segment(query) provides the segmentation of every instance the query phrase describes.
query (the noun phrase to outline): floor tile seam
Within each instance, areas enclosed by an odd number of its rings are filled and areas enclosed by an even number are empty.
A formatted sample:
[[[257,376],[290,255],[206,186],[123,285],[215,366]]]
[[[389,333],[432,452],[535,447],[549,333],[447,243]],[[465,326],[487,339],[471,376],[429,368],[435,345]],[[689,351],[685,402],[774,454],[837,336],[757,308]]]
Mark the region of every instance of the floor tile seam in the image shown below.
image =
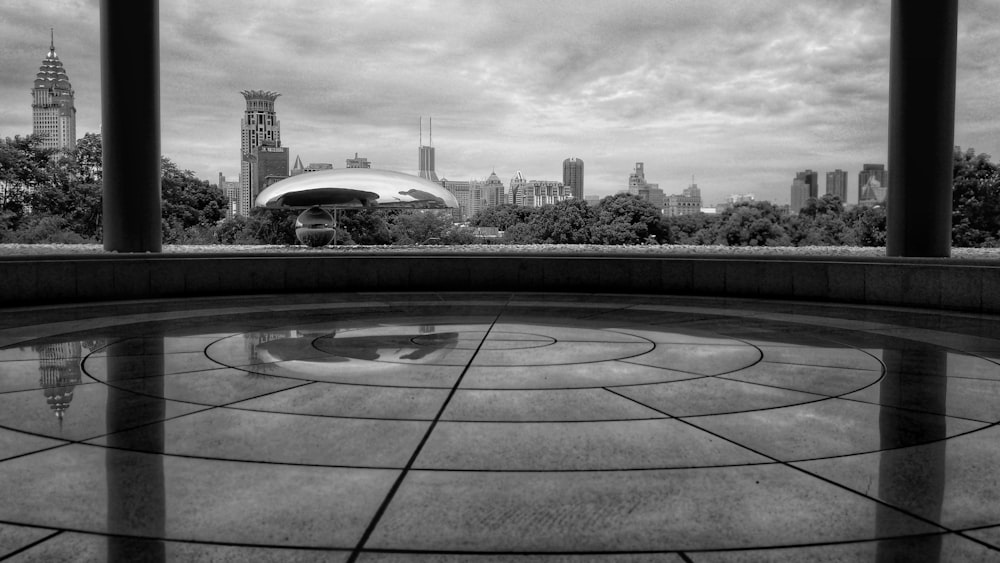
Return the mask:
[[[677,381],[685,381],[691,379],[697,379],[713,377],[718,377],[714,374],[706,374],[671,368],[658,365],[646,364],[639,363],[635,361],[626,361],[629,360],[634,360],[634,358],[626,358],[622,359],[605,360],[603,361],[618,362],[634,366],[644,367],[668,371],[674,373],[691,375],[695,377]],[[745,367],[740,367],[738,371],[747,368]],[[597,364],[602,362],[593,362]]]
[[[261,466],[331,470],[369,471],[374,472],[401,472],[404,466],[383,465],[355,465],[340,463],[316,463],[273,460],[253,458],[223,457],[171,451],[166,451],[161,452],[129,447],[113,446],[92,442],[100,438],[95,438],[88,441],[76,443],[77,445],[105,450],[111,450],[149,456],[155,456],[166,459],[203,461],[222,464],[234,463],[249,466]]]
[[[399,474],[373,515],[347,560],[347,563],[354,563],[381,520],[409,472],[415,463],[433,432],[438,422],[446,411],[451,400],[458,389],[473,363],[480,350],[488,338],[490,333],[503,315],[507,305],[505,304],[500,310],[489,327],[485,332],[479,346],[469,359],[464,368],[451,387],[449,394],[442,403],[438,411],[412,453],[406,464]],[[513,296],[508,297],[506,304],[509,304]]]
[[[1000,420],[985,420],[964,416],[959,416],[952,414],[935,412],[916,408],[870,401],[859,398],[844,396],[836,397],[836,398],[856,403],[877,406],[881,408],[891,408],[900,411],[923,415],[964,421],[992,426],[997,424]],[[854,394],[853,392],[847,395]]]
[[[74,534],[102,538],[116,538],[155,542],[164,542],[203,546],[233,547],[255,549],[302,551],[337,552],[351,552],[351,547],[289,545],[285,544],[263,544],[195,539],[189,538],[174,538],[166,536],[133,535],[127,534],[103,532],[80,528],[47,526],[35,524],[18,523],[4,520],[0,520],[0,524],[55,531],[53,534],[34,544],[31,547],[61,534]],[[14,554],[0,556],[0,560],[4,560]]]
[[[26,552],[50,540],[51,540],[64,533],[64,530],[57,530],[52,533],[44,537],[34,541],[15,550],[5,554],[0,554],[0,561],[4,561]]]
[[[565,550],[542,551],[538,550],[464,550],[385,548],[364,548],[361,553],[406,555],[495,556],[589,556],[694,554],[717,553],[743,553],[770,550],[816,548],[874,543],[885,541],[895,541],[911,539],[953,536],[961,536],[957,532],[942,531],[913,534],[901,534],[870,538],[777,544],[750,546],[711,548],[713,547],[666,549],[601,550],[587,549],[575,551]]]
[[[0,466],[5,463],[36,454],[43,453],[73,445],[81,443],[81,442],[60,440],[65,443],[49,446],[35,450],[33,450],[19,454],[6,458],[0,459]],[[53,438],[47,438],[51,440]]]
[[[636,467],[592,467],[570,468],[518,468],[510,469],[462,467],[438,467],[416,466],[411,469],[411,473],[446,474],[510,475],[569,475],[592,474],[633,474],[683,472],[703,472],[721,469],[734,469],[780,465],[782,462],[768,461],[759,462],[723,463],[700,465],[691,465]]]
[[[759,456],[772,461],[791,470],[826,483],[849,493],[899,512],[905,515],[953,534],[953,530],[939,523],[882,500],[857,491],[847,486],[795,465],[791,462],[784,461],[730,438],[706,428],[700,426],[688,420],[677,418],[681,422],[724,441],[751,452]],[[663,410],[645,405],[653,410],[669,415]],[[642,402],[629,398],[629,400],[642,404]]]
[[[781,365],[787,365],[811,368],[825,368],[829,369],[846,370],[866,372],[879,372],[882,370],[876,369],[858,368],[854,367],[844,366],[826,365],[807,363],[785,362],[770,360],[762,360],[762,363]]]
[[[442,418],[440,423],[457,424],[469,424],[471,425],[478,424],[511,425],[518,424],[537,424],[541,425],[560,424],[572,425],[581,424],[598,424],[609,423],[618,424],[636,422],[642,422],[670,420],[670,418],[665,416],[650,416],[652,417],[608,419],[588,419],[554,420],[550,419],[540,420],[489,420],[467,419],[454,419]]]
[[[31,392],[37,392],[56,387],[62,387],[62,385],[49,387],[42,386],[20,389],[16,389],[4,391],[0,391],[0,397],[11,394]],[[88,376],[89,381],[82,381],[79,383],[72,384],[74,389],[83,386],[99,385],[103,383],[102,381],[93,379],[94,378]]]
[[[861,387],[836,395],[830,395],[816,391],[807,391],[779,385],[760,382],[737,379],[730,374],[712,376],[726,381],[749,384],[755,386],[817,396],[822,398],[815,401],[807,401],[804,403],[795,403],[798,404],[807,404],[824,400],[839,399],[844,399],[849,395],[863,391],[881,382],[881,377],[870,383]],[[768,410],[772,407],[770,407],[759,410]]]

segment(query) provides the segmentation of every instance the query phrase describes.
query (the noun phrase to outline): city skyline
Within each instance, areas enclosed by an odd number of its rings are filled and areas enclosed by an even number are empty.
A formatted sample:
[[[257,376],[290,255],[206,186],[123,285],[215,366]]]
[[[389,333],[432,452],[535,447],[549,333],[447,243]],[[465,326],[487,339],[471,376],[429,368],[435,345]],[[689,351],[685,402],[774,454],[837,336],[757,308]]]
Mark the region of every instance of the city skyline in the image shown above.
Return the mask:
[[[237,175],[241,145],[235,127],[244,110],[243,90],[280,90],[277,112],[282,120],[282,145],[306,161],[338,162],[358,152],[382,168],[417,174],[418,116],[435,116],[436,172],[450,179],[486,178],[494,169],[506,183],[519,169],[529,179],[558,179],[564,159],[576,156],[587,163],[586,194],[604,196],[625,189],[634,162],[644,162],[665,194],[681,193],[694,173],[709,204],[735,193],[755,193],[759,199],[788,203],[788,178],[799,170],[860,172],[863,163],[887,163],[888,45],[889,1],[853,0],[833,4],[816,0],[796,3],[765,1],[736,7],[716,1],[630,2],[507,2],[469,5],[458,2],[375,2],[357,6],[312,7],[303,2],[283,2],[280,12],[267,2],[161,2],[161,97],[164,155],[205,179]],[[0,137],[31,133],[30,90],[54,26],[59,55],[74,80],[78,136],[100,127],[99,24],[96,0],[58,1],[40,4],[17,0],[0,6]],[[1000,48],[1000,5],[986,0],[963,0],[960,11],[956,144],[992,154],[1000,152],[996,92],[1000,90],[1000,69],[993,63]],[[849,202],[856,202],[856,186],[848,186]]]

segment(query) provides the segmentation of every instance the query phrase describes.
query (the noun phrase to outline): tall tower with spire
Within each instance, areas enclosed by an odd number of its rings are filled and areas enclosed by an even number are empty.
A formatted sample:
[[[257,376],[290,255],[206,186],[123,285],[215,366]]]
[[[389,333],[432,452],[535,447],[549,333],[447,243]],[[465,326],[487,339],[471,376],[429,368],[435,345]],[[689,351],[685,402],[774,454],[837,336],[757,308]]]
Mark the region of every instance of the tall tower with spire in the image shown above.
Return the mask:
[[[432,121],[430,121],[429,128],[429,145],[425,146],[422,141],[422,116],[420,119],[420,144],[418,150],[419,177],[438,183],[439,179],[435,170],[435,151],[432,140]]]
[[[74,103],[74,93],[65,70],[55,50],[54,41],[54,30],[51,30],[50,48],[36,76],[32,93],[33,125],[33,133],[41,138],[41,147],[68,151],[75,149],[76,139],[76,109]]]
[[[239,203],[236,210],[238,215],[249,215],[257,194],[271,182],[289,176],[288,149],[281,147],[280,130],[280,123],[277,119],[275,109],[275,100],[280,94],[276,92],[257,90],[241,91],[246,101],[246,109],[241,125],[241,165]]]

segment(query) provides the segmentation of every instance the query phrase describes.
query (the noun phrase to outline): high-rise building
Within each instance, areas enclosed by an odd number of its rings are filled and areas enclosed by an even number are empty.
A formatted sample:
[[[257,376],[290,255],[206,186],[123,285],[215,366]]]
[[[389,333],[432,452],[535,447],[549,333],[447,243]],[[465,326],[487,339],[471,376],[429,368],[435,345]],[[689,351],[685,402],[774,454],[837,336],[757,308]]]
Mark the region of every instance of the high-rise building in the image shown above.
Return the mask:
[[[280,123],[277,119],[274,104],[280,93],[258,90],[250,90],[241,92],[246,101],[246,108],[241,127],[241,165],[239,202],[237,208],[237,214],[248,215],[258,193],[272,183],[289,175],[288,162],[288,149],[281,147],[280,132]]]
[[[638,161],[635,165],[633,173],[629,175],[628,193],[632,195],[639,195],[639,189],[647,185],[645,180],[644,171],[644,163]]]
[[[568,158],[563,161],[563,184],[570,187],[573,199],[584,200],[584,160],[576,158]]]
[[[791,187],[790,204],[790,213],[794,214],[798,214],[805,205],[809,198],[810,187],[804,178],[797,177],[793,182]]]
[[[847,189],[848,179],[847,172],[839,169],[832,172],[828,172],[826,178],[826,194],[837,196],[842,203],[847,203]]]
[[[32,92],[33,134],[41,138],[41,147],[62,150],[74,150],[76,143],[76,109],[74,103],[74,93],[65,70],[55,50],[54,43],[54,30],[51,34],[50,48],[36,76]]]
[[[432,129],[432,120],[429,124],[430,129],[429,146],[424,146],[422,140],[422,117],[420,120],[420,145],[418,148],[418,174],[420,177],[431,181],[437,183],[439,180],[435,170],[435,150],[433,146]]]
[[[864,164],[862,170],[859,174],[858,188],[859,202],[863,198],[865,189],[868,185],[870,178],[874,177],[878,181],[879,187],[889,188],[889,171],[885,170],[885,165],[881,164]]]
[[[485,202],[485,208],[495,207],[505,202],[505,187],[502,181],[493,170],[483,185],[483,198]]]
[[[797,173],[791,188],[791,213],[797,214],[810,198],[818,198],[818,173],[808,169]]]
[[[237,214],[236,213],[240,183],[238,180],[234,181],[228,181],[224,175],[220,172],[219,174],[218,187],[225,195],[229,202],[227,212],[227,216],[231,217]]]
[[[572,199],[572,192],[570,186],[565,186],[562,182],[546,180],[530,180],[519,185],[514,203],[527,207],[541,207],[545,205],[550,205],[562,201]]]
[[[356,152],[354,158],[350,158],[346,159],[346,168],[361,168],[370,169],[372,165],[366,157],[359,157]]]

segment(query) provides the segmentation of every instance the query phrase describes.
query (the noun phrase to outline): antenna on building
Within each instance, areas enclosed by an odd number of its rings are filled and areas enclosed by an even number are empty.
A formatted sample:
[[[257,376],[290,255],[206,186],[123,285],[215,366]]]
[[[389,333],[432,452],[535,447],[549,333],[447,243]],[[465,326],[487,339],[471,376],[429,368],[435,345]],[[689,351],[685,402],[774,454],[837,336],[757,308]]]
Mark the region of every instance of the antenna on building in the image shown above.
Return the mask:
[[[432,121],[432,117],[429,117],[429,146],[433,147],[433,140]]]
[[[55,50],[54,43],[54,28],[50,28],[51,41],[50,46],[50,50],[53,51]]]
[[[421,148],[423,146],[422,141],[422,115],[419,119],[420,142],[420,144]]]

